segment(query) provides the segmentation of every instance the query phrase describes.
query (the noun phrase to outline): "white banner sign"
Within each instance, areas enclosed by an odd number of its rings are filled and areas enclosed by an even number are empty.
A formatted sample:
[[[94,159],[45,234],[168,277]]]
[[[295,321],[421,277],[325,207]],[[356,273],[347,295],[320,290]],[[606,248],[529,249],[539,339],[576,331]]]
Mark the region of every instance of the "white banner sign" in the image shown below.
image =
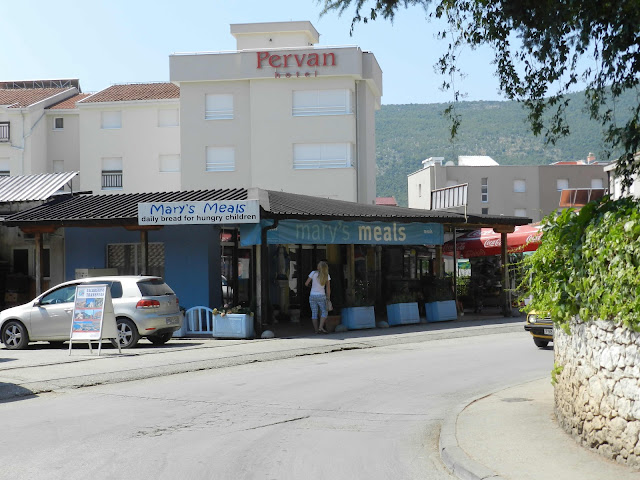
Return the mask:
[[[233,224],[256,223],[260,222],[260,209],[258,200],[218,200],[220,201],[171,202],[138,203],[138,225],[170,225],[193,224]]]

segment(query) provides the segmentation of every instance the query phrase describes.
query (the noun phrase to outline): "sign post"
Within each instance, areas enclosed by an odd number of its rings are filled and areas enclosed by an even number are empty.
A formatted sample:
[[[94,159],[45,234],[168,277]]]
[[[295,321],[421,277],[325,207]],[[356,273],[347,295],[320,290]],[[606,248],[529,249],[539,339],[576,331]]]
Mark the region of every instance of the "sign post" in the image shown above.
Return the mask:
[[[99,341],[98,355],[101,355],[102,339],[115,339],[118,346],[119,353],[121,353],[117,327],[109,285],[105,284],[95,285],[77,285],[76,291],[70,336],[69,354],[70,356],[74,340],[87,341],[91,353],[93,353],[91,341]]]

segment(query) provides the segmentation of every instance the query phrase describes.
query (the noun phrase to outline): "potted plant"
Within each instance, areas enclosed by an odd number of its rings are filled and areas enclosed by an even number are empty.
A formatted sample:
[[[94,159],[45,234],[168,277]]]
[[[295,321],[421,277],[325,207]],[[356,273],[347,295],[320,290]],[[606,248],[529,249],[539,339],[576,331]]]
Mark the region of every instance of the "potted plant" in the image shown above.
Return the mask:
[[[346,306],[341,309],[341,320],[343,325],[350,330],[372,328],[376,328],[374,303],[369,294],[369,290],[367,282],[357,280],[354,285],[354,293],[353,297],[348,299]]]
[[[254,312],[248,307],[238,306],[213,310],[213,329],[212,336],[216,338],[253,338],[255,334],[254,331]]]
[[[390,326],[397,325],[419,323],[420,321],[419,309],[415,294],[407,291],[404,291],[393,294],[387,306],[387,321]]]
[[[455,297],[452,285],[450,279],[446,278],[429,277],[425,284],[425,310],[427,322],[449,321],[457,319],[457,307],[455,301]]]

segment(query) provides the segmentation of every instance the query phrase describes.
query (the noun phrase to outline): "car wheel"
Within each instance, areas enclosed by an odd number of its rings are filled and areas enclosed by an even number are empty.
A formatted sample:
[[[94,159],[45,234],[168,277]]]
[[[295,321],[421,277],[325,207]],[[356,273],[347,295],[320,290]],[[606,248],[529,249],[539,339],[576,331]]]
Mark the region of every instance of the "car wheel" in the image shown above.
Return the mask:
[[[7,349],[12,350],[22,349],[26,348],[29,342],[28,333],[25,326],[20,322],[16,320],[12,320],[5,324],[2,330],[2,341]]]
[[[154,345],[162,345],[168,342],[172,337],[172,332],[166,332],[168,333],[164,333],[156,335],[152,335],[148,337],[148,340]]]
[[[133,321],[125,318],[118,318],[116,324],[117,322],[118,340],[121,348],[127,349],[128,348],[132,348],[136,346],[140,338],[137,327]],[[116,347],[118,346],[116,340],[112,340],[112,344]]]
[[[537,338],[533,338],[534,342],[537,347],[543,348],[548,346],[549,341],[547,340]]]

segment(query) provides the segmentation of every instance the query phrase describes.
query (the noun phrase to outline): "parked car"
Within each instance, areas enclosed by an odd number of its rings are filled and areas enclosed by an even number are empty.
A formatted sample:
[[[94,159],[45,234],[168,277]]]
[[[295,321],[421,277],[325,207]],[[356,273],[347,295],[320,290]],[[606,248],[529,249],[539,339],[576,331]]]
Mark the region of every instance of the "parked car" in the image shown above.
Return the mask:
[[[148,276],[106,276],[79,279],[62,283],[50,289],[26,304],[0,311],[0,339],[7,349],[23,349],[32,341],[47,341],[53,344],[60,344],[69,340],[76,289],[77,285],[102,284],[109,284],[117,324],[118,338],[121,348],[133,348],[141,337],[145,337],[155,345],[162,345],[172,337],[173,332],[181,327],[183,319],[179,306],[179,301],[172,289],[160,277]]]
[[[535,345],[539,347],[546,347],[548,343],[553,341],[553,322],[549,316],[542,316],[534,311],[528,312],[524,329],[530,332],[533,337]]]

